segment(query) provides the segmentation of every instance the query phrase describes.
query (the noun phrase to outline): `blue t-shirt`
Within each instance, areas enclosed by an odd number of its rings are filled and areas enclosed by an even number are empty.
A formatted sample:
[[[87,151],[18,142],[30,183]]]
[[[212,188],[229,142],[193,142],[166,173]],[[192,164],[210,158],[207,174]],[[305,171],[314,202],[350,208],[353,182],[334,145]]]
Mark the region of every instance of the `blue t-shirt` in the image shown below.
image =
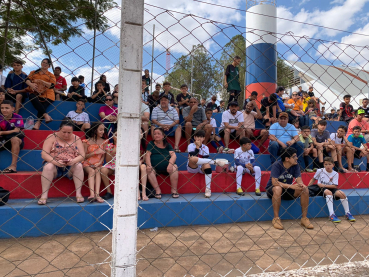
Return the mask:
[[[284,105],[283,100],[279,95],[275,93],[275,94],[277,97],[277,101],[278,105],[282,112],[284,112],[286,109]]]
[[[19,75],[18,75],[13,72],[8,74],[4,85],[5,89],[9,89],[10,88],[16,90],[23,90],[29,86],[25,83],[27,76],[27,75],[23,73],[22,73]]]
[[[354,147],[356,147],[360,148],[362,144],[366,144],[366,141],[363,135],[358,135],[360,136],[356,137],[352,134],[347,138],[348,140],[348,141],[352,143]]]
[[[270,127],[269,134],[272,135],[273,135],[279,140],[286,144],[286,142],[292,140],[292,138],[298,135],[298,133],[295,127],[291,124],[287,123],[286,127],[282,127],[279,123],[275,123]]]
[[[266,189],[267,189],[272,186],[272,178],[278,178],[278,181],[285,184],[289,184],[292,185],[294,177],[295,178],[301,177],[301,174],[300,167],[298,164],[291,167],[287,169],[283,166],[283,162],[281,161],[276,161],[272,166],[271,172],[271,176],[267,184]]]

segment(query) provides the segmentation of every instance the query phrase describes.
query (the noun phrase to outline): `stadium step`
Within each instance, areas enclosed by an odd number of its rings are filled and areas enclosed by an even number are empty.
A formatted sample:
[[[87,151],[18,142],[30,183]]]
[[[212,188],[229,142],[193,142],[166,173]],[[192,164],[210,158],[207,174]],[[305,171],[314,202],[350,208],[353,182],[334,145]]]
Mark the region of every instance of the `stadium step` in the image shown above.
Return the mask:
[[[271,221],[273,216],[272,203],[263,192],[261,198],[253,195],[240,196],[235,193],[213,193],[211,198],[206,198],[201,194],[182,194],[178,199],[174,199],[167,195],[163,196],[161,200],[153,199],[139,202],[137,225],[140,229],[198,225],[208,225],[240,222]],[[8,203],[0,208],[0,217],[2,221],[0,225],[0,239],[5,238],[35,237],[59,234],[74,234],[102,231],[108,231],[112,228],[113,220],[113,198],[104,203],[90,203],[86,202],[78,204],[71,199],[61,198],[49,199],[47,206],[38,206],[36,200],[24,199],[10,199]],[[369,195],[367,195],[367,189],[344,190],[349,199],[351,212],[354,216],[368,214]],[[314,225],[314,218],[329,218],[324,197],[315,197],[310,199],[308,215]],[[299,222],[301,214],[300,200],[295,201],[282,201],[280,212],[280,216],[282,220],[294,219]],[[334,201],[337,216],[342,217],[344,213],[343,208],[339,201]]]
[[[11,192],[10,199],[30,199],[39,198],[42,192],[41,185],[41,175],[37,172],[23,172],[23,173],[0,175],[0,185]],[[202,194],[205,190],[205,179],[203,174],[193,174],[186,171],[179,171],[178,190],[180,194],[198,193]],[[213,173],[213,177],[211,187],[213,192],[227,193],[236,191],[236,173]],[[339,185],[339,189],[350,189],[354,188],[369,189],[369,177],[366,172],[358,173],[340,174]],[[75,197],[75,189],[73,181],[66,178],[62,178],[53,182],[49,192],[49,197],[54,198],[61,197]],[[249,192],[253,195],[255,188],[255,182],[254,178],[247,174],[243,177],[242,185],[244,192]],[[170,194],[171,190],[170,181],[168,176],[160,175],[158,181],[163,194]],[[261,181],[261,191],[265,191],[266,185],[270,177],[270,172],[263,171]],[[303,183],[308,184],[315,173],[302,173]],[[86,178],[82,191],[83,196],[89,196],[89,191]],[[114,187],[112,184],[112,189],[114,193]],[[114,176],[112,176],[111,180],[114,180]],[[106,194],[103,191],[102,195]]]

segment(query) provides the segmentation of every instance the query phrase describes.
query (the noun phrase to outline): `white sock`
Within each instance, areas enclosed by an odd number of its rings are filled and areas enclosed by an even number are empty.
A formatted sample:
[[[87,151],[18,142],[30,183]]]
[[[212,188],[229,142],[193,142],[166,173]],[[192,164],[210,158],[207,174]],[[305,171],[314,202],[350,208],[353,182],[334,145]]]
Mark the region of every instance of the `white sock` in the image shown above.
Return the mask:
[[[344,199],[340,199],[340,200],[345,211],[345,215],[346,214],[350,212],[349,209],[349,205],[347,197]]]
[[[215,161],[211,159],[202,158],[198,158],[197,165],[210,164],[215,164]]]
[[[260,189],[261,175],[261,170],[259,166],[255,166],[253,167],[255,174],[255,189]]]
[[[243,175],[243,171],[244,169],[243,167],[239,165],[238,167],[237,165],[236,181],[237,179],[237,189],[241,188],[242,179]]]
[[[211,187],[212,173],[209,174],[205,174],[205,176],[206,188],[211,189],[210,185]]]
[[[331,195],[327,195],[326,197],[326,201],[329,212],[329,216],[332,216],[330,215],[334,214],[333,203],[333,196]]]

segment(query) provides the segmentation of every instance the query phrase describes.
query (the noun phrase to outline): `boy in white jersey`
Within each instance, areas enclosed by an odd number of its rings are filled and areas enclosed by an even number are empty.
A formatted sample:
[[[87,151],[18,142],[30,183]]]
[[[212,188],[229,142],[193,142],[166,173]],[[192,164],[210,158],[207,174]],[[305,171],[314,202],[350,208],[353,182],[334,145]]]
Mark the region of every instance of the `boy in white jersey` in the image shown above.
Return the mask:
[[[202,144],[205,138],[205,131],[199,129],[194,135],[194,143],[188,144],[188,149],[189,159],[187,165],[187,171],[191,173],[200,173],[205,175],[205,184],[206,182],[205,197],[207,198],[211,197],[211,187],[212,173],[211,164],[217,164],[214,160],[209,159],[209,149],[206,145]]]
[[[259,166],[254,166],[255,157],[254,153],[251,149],[251,139],[244,137],[240,139],[240,147],[235,150],[234,157],[236,170],[237,188],[237,194],[244,195],[244,193],[241,187],[242,180],[243,174],[247,173],[255,177],[255,193],[257,196],[261,196],[260,188],[261,176],[261,170]]]
[[[210,142],[212,146],[216,149],[218,153],[222,153],[225,146],[224,145],[219,135],[217,135],[216,130],[217,126],[216,122],[214,118],[212,118],[213,110],[209,108],[205,110],[206,117],[213,129],[210,138]],[[220,145],[218,148],[216,143],[217,143]]]
[[[330,157],[326,157],[324,160],[324,168],[318,169],[313,178],[308,185],[310,193],[314,195],[325,196],[328,208],[331,222],[338,223],[342,221],[335,215],[333,205],[333,196],[337,201],[339,198],[345,211],[346,218],[351,222],[355,222],[355,218],[351,214],[349,210],[349,205],[348,200],[346,196],[343,191],[337,189],[339,177],[339,174],[333,170],[334,164],[334,160]],[[317,180],[317,184],[315,186],[315,180]]]

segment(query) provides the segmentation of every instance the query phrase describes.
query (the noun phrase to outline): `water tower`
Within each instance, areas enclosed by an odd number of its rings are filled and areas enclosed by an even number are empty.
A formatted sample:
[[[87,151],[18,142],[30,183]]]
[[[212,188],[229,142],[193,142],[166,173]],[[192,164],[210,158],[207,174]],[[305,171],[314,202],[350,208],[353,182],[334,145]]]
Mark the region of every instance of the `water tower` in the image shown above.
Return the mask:
[[[277,39],[276,33],[277,29],[276,14],[276,0],[247,0],[246,25],[246,82],[245,97],[248,98],[252,91],[258,91],[258,102],[262,99],[263,96],[268,96],[275,92],[277,79],[277,51],[276,47]]]

